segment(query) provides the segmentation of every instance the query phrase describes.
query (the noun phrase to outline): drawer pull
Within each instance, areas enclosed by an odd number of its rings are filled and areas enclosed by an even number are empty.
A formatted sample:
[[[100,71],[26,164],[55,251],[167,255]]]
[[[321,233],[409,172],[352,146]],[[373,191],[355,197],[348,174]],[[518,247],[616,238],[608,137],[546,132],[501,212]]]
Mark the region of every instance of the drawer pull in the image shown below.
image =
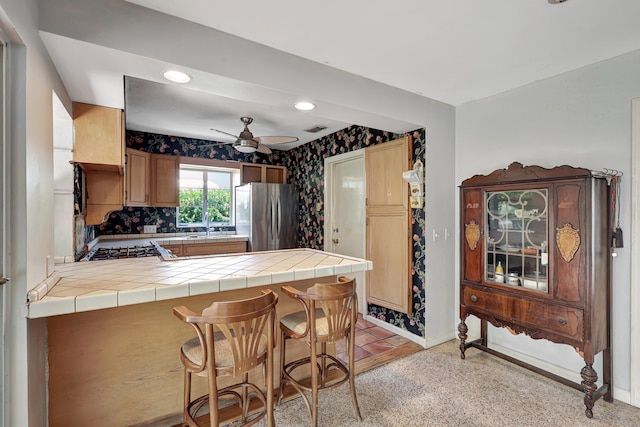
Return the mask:
[[[476,295],[471,295],[470,300],[473,302],[477,302],[478,299]]]
[[[557,321],[558,324],[563,325],[563,326],[567,324],[567,320],[563,318],[558,318]]]

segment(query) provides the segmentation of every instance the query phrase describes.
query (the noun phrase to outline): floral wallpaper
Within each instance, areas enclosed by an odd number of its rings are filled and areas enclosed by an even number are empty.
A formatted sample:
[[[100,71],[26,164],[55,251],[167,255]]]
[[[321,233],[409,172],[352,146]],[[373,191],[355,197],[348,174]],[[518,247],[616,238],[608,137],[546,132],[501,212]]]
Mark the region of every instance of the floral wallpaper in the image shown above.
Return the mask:
[[[323,250],[324,246],[323,238],[324,230],[324,210],[315,211],[317,206],[324,206],[324,162],[325,158],[393,140],[405,136],[359,126],[351,126],[340,131],[286,152],[281,163],[287,167],[289,182],[297,185],[299,192],[299,246]],[[411,316],[371,304],[368,306],[369,314],[381,320],[420,336],[424,336],[425,278],[425,237],[426,229],[424,209],[412,209],[413,249],[412,283],[413,287]],[[413,138],[413,160],[421,159],[425,164],[425,130],[421,129],[409,133]]]
[[[324,209],[315,210],[318,206],[322,207],[324,202],[324,158],[336,155],[397,139],[405,135],[358,126],[351,126],[338,132],[288,151],[275,151],[270,156],[262,153],[242,154],[228,145],[216,146],[214,141],[201,140],[133,131],[126,131],[126,147],[149,152],[184,156],[267,164],[282,165],[287,167],[289,183],[295,184],[299,191],[299,206],[298,215],[299,229],[298,246],[323,250]],[[425,235],[426,229],[424,209],[412,209],[413,244],[412,293],[413,310],[411,316],[378,306],[369,305],[369,314],[381,320],[420,336],[424,336],[425,278]],[[167,233],[204,230],[196,228],[188,230],[176,228],[176,209],[169,207],[128,207],[120,211],[112,212],[106,222],[98,226],[88,227],[87,235],[126,234],[143,233],[143,225],[157,225],[159,233]],[[421,159],[425,164],[425,129],[419,129],[409,133],[413,138],[413,160]]]

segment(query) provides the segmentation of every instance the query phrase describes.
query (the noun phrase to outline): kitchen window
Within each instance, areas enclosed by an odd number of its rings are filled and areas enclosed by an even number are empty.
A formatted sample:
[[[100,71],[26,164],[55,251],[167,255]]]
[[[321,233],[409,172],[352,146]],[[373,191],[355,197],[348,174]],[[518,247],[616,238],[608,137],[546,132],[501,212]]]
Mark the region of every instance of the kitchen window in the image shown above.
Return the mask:
[[[233,188],[239,184],[239,174],[237,169],[232,169],[200,166],[182,165],[180,169],[180,204],[177,210],[177,227],[198,227],[231,225],[233,221]]]

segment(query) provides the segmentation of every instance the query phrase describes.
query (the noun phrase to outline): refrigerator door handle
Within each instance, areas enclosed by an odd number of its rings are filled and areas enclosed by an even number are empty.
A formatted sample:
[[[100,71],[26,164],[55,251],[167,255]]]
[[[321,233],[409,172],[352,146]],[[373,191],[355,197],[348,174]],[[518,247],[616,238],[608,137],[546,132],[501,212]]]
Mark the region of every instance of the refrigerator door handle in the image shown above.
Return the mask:
[[[282,221],[281,216],[281,204],[279,198],[277,201],[277,231],[276,235],[279,237],[280,236],[281,222]]]
[[[275,226],[274,228],[275,208],[274,203],[273,196],[271,196],[270,201],[270,208],[269,229],[269,241],[272,242],[274,238]]]

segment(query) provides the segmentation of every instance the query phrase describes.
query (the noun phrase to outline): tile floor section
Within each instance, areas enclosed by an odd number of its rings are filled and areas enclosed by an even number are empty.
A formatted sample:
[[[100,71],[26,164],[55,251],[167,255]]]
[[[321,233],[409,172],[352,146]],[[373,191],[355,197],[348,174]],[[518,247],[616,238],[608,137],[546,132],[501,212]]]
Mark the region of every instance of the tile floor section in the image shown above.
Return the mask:
[[[356,362],[363,359],[391,350],[402,345],[410,342],[410,340],[390,332],[363,319],[360,313],[356,325],[356,332],[354,357]],[[341,340],[336,346],[337,357],[344,362],[348,362],[348,357],[346,353],[346,348],[345,341]]]

